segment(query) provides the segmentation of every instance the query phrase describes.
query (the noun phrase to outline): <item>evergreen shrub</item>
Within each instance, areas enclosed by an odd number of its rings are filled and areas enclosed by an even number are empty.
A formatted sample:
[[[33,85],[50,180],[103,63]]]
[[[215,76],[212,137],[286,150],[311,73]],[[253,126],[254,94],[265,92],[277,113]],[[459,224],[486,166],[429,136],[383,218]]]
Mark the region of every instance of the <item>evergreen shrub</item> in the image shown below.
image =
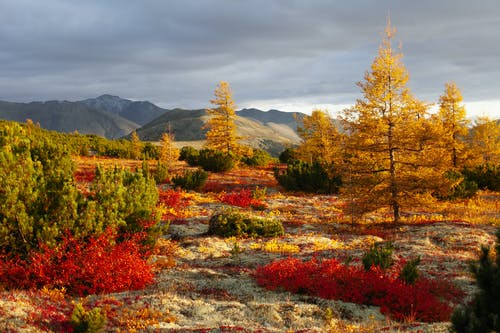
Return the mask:
[[[494,256],[490,248],[482,247],[482,253],[478,262],[471,265],[471,270],[476,280],[476,284],[478,288],[478,291],[471,303],[458,307],[454,312],[451,319],[453,325],[452,332],[465,333],[500,332],[500,228],[496,234],[497,238]]]
[[[279,220],[271,218],[265,218],[258,216],[254,216],[233,210],[227,210],[215,214],[210,218],[208,234],[224,237],[274,237],[284,235],[284,228]]]
[[[383,270],[390,268],[394,262],[392,256],[394,249],[394,245],[390,242],[385,243],[376,243],[363,255],[362,260],[363,266],[366,270],[370,270],[372,266],[376,266]]]
[[[224,172],[228,171],[232,169],[234,165],[234,157],[230,154],[225,153],[221,151],[209,149],[202,149],[199,153],[198,161],[198,165],[206,171],[219,172]]]
[[[172,178],[172,181],[175,185],[180,187],[185,190],[200,190],[205,184],[208,178],[208,174],[205,170],[197,169],[193,171],[191,170],[186,170],[183,175],[179,175]]]
[[[336,173],[332,166],[328,166],[322,163],[318,162],[309,163],[297,160],[294,160],[288,165],[286,170],[275,169],[274,176],[281,186],[290,191],[300,191],[316,193],[325,193],[327,194],[338,193],[341,185],[342,185],[341,176]]]

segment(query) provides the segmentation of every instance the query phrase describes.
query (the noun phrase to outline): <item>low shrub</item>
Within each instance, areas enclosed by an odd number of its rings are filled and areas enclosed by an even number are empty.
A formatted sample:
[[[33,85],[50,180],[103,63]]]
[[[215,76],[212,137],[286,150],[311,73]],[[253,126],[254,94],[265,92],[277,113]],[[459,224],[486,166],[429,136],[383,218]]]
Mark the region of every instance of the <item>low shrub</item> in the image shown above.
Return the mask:
[[[451,319],[453,325],[452,332],[464,333],[495,332],[500,332],[500,228],[496,234],[497,238],[494,251],[483,246],[479,261],[471,265],[471,270],[475,277],[478,290],[473,299],[469,304],[459,306],[455,311]]]
[[[225,153],[220,151],[208,149],[204,149],[199,152],[198,165],[206,171],[219,172],[223,172],[228,171],[232,169],[234,165],[234,157],[230,154]]]
[[[227,210],[220,213],[216,213],[210,218],[208,234],[224,237],[272,237],[284,235],[284,228],[279,220],[270,218],[264,218],[259,216],[255,216],[232,210]]]
[[[208,172],[198,169],[193,171],[191,170],[186,170],[183,175],[179,175],[172,178],[172,181],[175,185],[180,187],[185,190],[200,190],[205,184],[208,178]]]
[[[390,242],[385,243],[377,243],[372,246],[370,250],[365,253],[362,258],[362,262],[365,270],[369,271],[373,265],[383,270],[390,268],[394,262],[392,256],[394,249],[394,245]]]
[[[279,161],[282,163],[291,164],[292,161],[297,159],[297,154],[294,148],[287,148],[282,152],[280,153],[279,157]]]
[[[148,254],[141,245],[141,236],[145,237],[145,233],[131,236],[122,242],[118,242],[118,234],[114,229],[109,229],[97,237],[90,237],[86,242],[69,234],[64,237],[58,247],[50,247],[41,243],[39,252],[31,252],[29,258],[25,259],[17,257],[13,258],[5,255],[0,256],[0,285],[7,289],[16,288],[31,289],[46,286],[54,288],[64,288],[71,294],[79,296],[100,293],[108,293],[141,289],[153,282],[153,275],[151,267],[146,260]]]
[[[191,166],[197,166],[198,164],[199,151],[194,148],[194,147],[189,146],[185,146],[181,148],[180,153],[179,160],[184,161],[185,161]]]
[[[399,278],[404,282],[413,286],[419,277],[418,266],[420,263],[421,259],[422,258],[419,257],[412,259],[405,263],[399,275]]]
[[[281,186],[290,191],[300,191],[316,193],[338,193],[339,190],[342,183],[340,175],[337,175],[331,166],[328,166],[319,162],[307,163],[302,161],[294,160],[288,165],[286,170],[275,169],[275,177]]]
[[[71,324],[73,328],[73,333],[96,333],[103,332],[106,326],[107,319],[105,314],[101,313],[101,308],[96,307],[91,310],[85,309],[81,303],[76,303],[73,312],[71,316]]]
[[[272,156],[267,152],[263,150],[259,149],[254,149],[253,152],[252,156],[248,157],[244,157],[242,158],[242,162],[249,166],[265,166],[272,162],[273,160]]]
[[[452,310],[449,302],[454,302],[463,294],[448,282],[444,288],[442,283],[420,277],[414,285],[406,284],[396,276],[386,273],[373,265],[368,271],[361,267],[345,265],[335,259],[320,261],[314,259],[310,261],[304,261],[294,258],[282,259],[267,265],[258,267],[255,274],[256,281],[261,286],[271,290],[284,290],[295,293],[299,293],[360,304],[380,306],[382,314],[389,314],[393,319],[403,321],[411,318],[418,321],[433,322],[448,321]]]
[[[500,165],[487,164],[483,165],[479,165],[474,168],[465,168],[462,173],[467,181],[476,183],[479,189],[487,189],[493,191],[500,191]]]
[[[460,172],[456,171],[449,171],[446,173],[446,177],[451,184],[453,184],[446,194],[438,197],[441,199],[449,200],[460,199],[471,198],[477,193],[478,189],[478,184],[471,178],[467,177]]]
[[[251,207],[257,209],[261,209],[265,208],[265,204],[259,199],[254,199],[254,192],[248,189],[243,189],[239,191],[234,191],[229,193],[225,193],[221,196],[220,200],[223,202],[231,205],[245,208],[246,207]]]

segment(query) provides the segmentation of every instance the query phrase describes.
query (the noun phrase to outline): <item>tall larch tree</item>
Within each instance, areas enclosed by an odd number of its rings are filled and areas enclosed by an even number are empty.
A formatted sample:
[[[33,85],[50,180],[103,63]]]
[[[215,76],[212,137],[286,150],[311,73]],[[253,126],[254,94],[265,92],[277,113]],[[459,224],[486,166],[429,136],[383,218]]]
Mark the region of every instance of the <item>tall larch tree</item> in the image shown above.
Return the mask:
[[[206,134],[206,147],[228,153],[234,152],[237,148],[237,142],[238,138],[236,132],[236,127],[235,123],[236,113],[235,114],[236,107],[232,97],[232,92],[228,82],[220,81],[214,92],[215,98],[209,102],[216,107],[207,110],[207,112],[210,117],[205,126],[209,130]]]
[[[451,162],[451,167],[455,169],[463,167],[466,159],[466,140],[468,133],[468,127],[469,122],[466,118],[466,111],[463,103],[463,99],[460,91],[454,82],[446,83],[444,94],[439,99],[439,107],[438,118],[443,131],[441,138],[447,147]]]
[[[366,72],[363,82],[358,83],[364,97],[357,100],[355,106],[343,112],[344,126],[349,136],[346,141],[346,150],[348,158],[345,187],[353,199],[351,203],[352,214],[361,214],[386,206],[392,210],[394,223],[400,222],[401,207],[409,204],[414,205],[422,199],[424,193],[435,186],[442,178],[443,172],[435,163],[439,163],[442,152],[435,149],[432,143],[434,139],[434,129],[427,117],[427,105],[413,97],[407,86],[409,75],[401,60],[403,54],[392,48],[392,41],[395,31],[388,22],[378,54],[371,66],[371,70]]]
[[[332,119],[325,110],[316,109],[309,115],[304,116],[298,129],[298,133],[302,140],[302,144],[297,148],[297,156],[304,161],[309,162],[317,161],[339,165],[342,158],[342,153],[341,136]]]

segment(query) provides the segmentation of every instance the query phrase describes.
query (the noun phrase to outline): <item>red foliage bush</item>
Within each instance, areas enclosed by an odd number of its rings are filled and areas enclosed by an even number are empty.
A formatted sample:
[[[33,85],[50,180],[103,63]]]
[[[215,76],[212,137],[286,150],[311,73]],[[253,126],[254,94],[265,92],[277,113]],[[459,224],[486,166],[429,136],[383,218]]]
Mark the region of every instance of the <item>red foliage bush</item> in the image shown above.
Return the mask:
[[[76,182],[81,183],[89,183],[93,181],[95,177],[95,170],[83,170],[79,171],[76,171],[74,174],[74,178]]]
[[[180,190],[176,190],[170,189],[166,191],[160,191],[159,194],[159,203],[161,203],[168,207],[176,208],[183,207],[187,206],[190,202],[183,200],[182,193]]]
[[[108,229],[106,232],[85,242],[70,235],[65,236],[58,247],[52,248],[44,244],[40,246],[40,251],[31,253],[27,259],[0,257],[0,284],[7,288],[20,288],[27,289],[47,286],[60,288],[64,287],[71,294],[80,295],[117,292],[128,290],[142,289],[153,281],[152,269],[145,259],[143,249],[135,237],[116,243],[117,235],[115,231]]]
[[[406,320],[411,319],[428,322],[447,321],[450,317],[452,309],[450,305],[461,294],[450,283],[440,283],[420,277],[414,285],[409,285],[397,278],[397,274],[390,274],[373,267],[367,271],[362,267],[345,265],[334,259],[325,260],[320,262],[314,259],[308,262],[304,262],[298,259],[290,258],[284,260],[280,260],[258,268],[255,275],[258,284],[270,290],[282,289],[296,293],[303,293],[329,299],[339,300],[361,304],[380,306],[381,312],[388,315],[397,320]]]
[[[228,193],[221,194],[220,201],[234,206],[243,207],[264,208],[265,204],[260,200],[253,198],[253,192],[249,189],[242,189],[238,192],[235,191]]]

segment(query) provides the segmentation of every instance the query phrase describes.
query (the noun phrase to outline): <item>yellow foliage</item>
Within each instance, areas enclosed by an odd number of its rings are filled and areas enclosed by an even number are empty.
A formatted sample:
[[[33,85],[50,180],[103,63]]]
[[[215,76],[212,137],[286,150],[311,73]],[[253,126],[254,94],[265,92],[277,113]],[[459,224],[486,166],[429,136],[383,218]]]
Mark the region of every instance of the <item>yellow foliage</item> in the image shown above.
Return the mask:
[[[365,74],[364,81],[358,83],[364,97],[357,100],[355,106],[344,111],[343,118],[345,127],[349,135],[346,144],[348,158],[344,186],[344,191],[350,199],[346,212],[359,217],[365,213],[386,206],[391,207],[394,222],[399,222],[401,207],[415,204],[422,192],[433,191],[447,184],[444,176],[443,147],[435,144],[440,133],[427,116],[428,105],[414,98],[407,87],[408,73],[401,60],[402,54],[392,49],[391,42],[394,32],[389,23],[378,54],[372,63],[371,70]]]
[[[236,126],[234,122],[236,115],[235,111],[236,107],[232,98],[232,92],[228,83],[221,80],[214,93],[215,99],[210,101],[216,108],[206,110],[210,117],[205,126],[209,130],[206,134],[206,146],[211,149],[222,151],[228,153],[232,152],[236,154],[238,138],[236,134]]]

